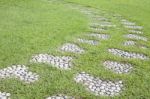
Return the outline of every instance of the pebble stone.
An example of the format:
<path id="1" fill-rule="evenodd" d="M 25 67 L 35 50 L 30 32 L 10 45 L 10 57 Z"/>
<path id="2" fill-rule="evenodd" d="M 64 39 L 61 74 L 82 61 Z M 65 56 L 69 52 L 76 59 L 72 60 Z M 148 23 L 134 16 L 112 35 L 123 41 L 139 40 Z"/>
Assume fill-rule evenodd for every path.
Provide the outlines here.
<path id="1" fill-rule="evenodd" d="M 122 44 L 125 46 L 131 46 L 136 44 L 136 42 L 134 41 L 128 40 L 130 41 L 126 41 Z"/>
<path id="2" fill-rule="evenodd" d="M 71 96 L 67 96 L 60 94 L 58 95 L 52 96 L 45 98 L 48 99 L 75 99 L 75 98 Z"/>
<path id="3" fill-rule="evenodd" d="M 139 40 L 147 41 L 147 38 L 145 37 L 133 34 L 129 34 L 125 35 L 126 38 Z"/>
<path id="4" fill-rule="evenodd" d="M 80 72 L 82 73 L 78 73 L 75 77 L 74 80 L 78 83 L 83 84 L 86 88 L 86 89 L 95 95 L 98 96 L 102 95 L 103 96 L 114 96 L 119 95 L 122 90 L 123 86 L 123 85 L 122 81 L 115 81 L 115 82 L 107 80 L 103 80 L 98 78 L 96 78 L 91 75 L 84 72 Z"/>
<path id="5" fill-rule="evenodd" d="M 101 22 L 99 23 L 91 23 L 90 26 L 97 27 L 115 27 L 117 25 L 112 25 L 111 23 L 105 22 Z"/>
<path id="6" fill-rule="evenodd" d="M 44 63 L 54 65 L 52 66 L 60 69 L 65 69 L 66 70 L 71 68 L 72 66 L 72 62 L 71 61 L 73 60 L 72 57 L 66 56 L 56 56 L 45 54 L 41 54 L 37 55 L 31 57 L 33 58 L 29 61 L 36 63 Z"/>
<path id="7" fill-rule="evenodd" d="M 144 34 L 143 33 L 142 31 L 134 30 L 129 30 L 130 33 L 140 34 Z"/>
<path id="8" fill-rule="evenodd" d="M 131 25 L 133 26 L 127 25 L 125 25 L 125 28 L 134 29 L 140 30 L 144 28 L 141 26 L 137 26 Z"/>
<path id="9" fill-rule="evenodd" d="M 95 37 L 99 39 L 106 40 L 110 38 L 111 37 L 107 34 L 100 34 L 92 33 L 87 35 L 94 37 Z"/>
<path id="10" fill-rule="evenodd" d="M 91 27 L 89 28 L 93 31 L 99 32 L 103 32 L 107 30 L 106 29 L 97 27 Z"/>
<path id="11" fill-rule="evenodd" d="M 122 21 L 121 19 L 121 23 L 124 25 L 126 25 L 130 26 L 137 25 L 133 22 L 131 22 L 127 20 L 123 19 Z"/>
<path id="12" fill-rule="evenodd" d="M 37 76 L 37 74 L 30 71 L 28 71 L 28 67 L 27 67 L 24 65 L 13 65 L 13 66 L 5 68 L 0 70 L 0 79 L 13 78 L 17 78 L 22 81 L 26 83 L 32 83 L 38 80 L 39 76 L 38 74 Z"/>
<path id="13" fill-rule="evenodd" d="M 0 99 L 10 99 L 11 94 L 6 92 L 0 92 Z"/>
<path id="14" fill-rule="evenodd" d="M 124 74 L 129 73 L 132 69 L 132 65 L 130 64 L 122 63 L 114 61 L 107 61 L 103 62 L 103 65 L 108 69 L 118 74 Z"/>
<path id="15" fill-rule="evenodd" d="M 109 51 L 107 52 L 113 53 L 111 54 L 115 55 L 125 58 L 132 58 L 144 60 L 149 59 L 148 56 L 145 55 L 140 53 L 130 52 L 125 51 L 118 49 L 112 48 L 107 50 Z"/>
<path id="16" fill-rule="evenodd" d="M 70 43 L 67 43 L 63 45 L 60 49 L 62 51 L 69 52 L 76 53 L 80 54 L 84 52 L 84 49 L 81 48 L 74 44 Z"/>
<path id="17" fill-rule="evenodd" d="M 77 39 L 80 43 L 86 43 L 92 45 L 98 45 L 99 42 L 94 40 L 90 40 L 80 39 L 81 38 Z"/>

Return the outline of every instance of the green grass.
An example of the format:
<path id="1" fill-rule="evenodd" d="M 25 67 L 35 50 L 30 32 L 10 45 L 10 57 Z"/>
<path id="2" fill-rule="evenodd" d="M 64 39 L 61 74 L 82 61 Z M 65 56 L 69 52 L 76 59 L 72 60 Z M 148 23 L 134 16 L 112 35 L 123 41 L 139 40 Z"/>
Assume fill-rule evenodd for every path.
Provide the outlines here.
<path id="1" fill-rule="evenodd" d="M 136 22 L 140 25 L 144 26 L 144 36 L 150 39 L 149 36 L 150 36 L 149 31 L 150 27 L 149 23 L 150 9 L 149 7 L 150 1 L 146 0 L 120 0 L 66 0 L 64 1 L 72 2 L 93 8 L 104 10 L 110 14 L 104 16 L 112 18 L 112 22 L 120 26 L 118 29 L 110 29 L 107 33 L 111 35 L 111 40 L 101 41 L 99 45 L 94 47 L 86 44 L 77 44 L 87 50 L 85 54 L 81 55 L 77 55 L 69 53 L 61 53 L 57 51 L 57 48 L 66 42 L 73 42 L 77 37 L 90 38 L 85 36 L 84 34 L 89 32 L 88 25 L 88 20 L 85 15 L 81 13 L 77 10 L 73 10 L 67 6 L 64 2 L 60 2 L 55 0 L 54 2 L 41 0 L 1 0 L 0 3 L 0 68 L 4 68 L 13 64 L 24 64 L 28 66 L 30 70 L 34 71 L 40 75 L 39 81 L 35 83 L 30 85 L 22 83 L 18 80 L 10 79 L 0 80 L 0 91 L 4 91 L 8 92 L 12 94 L 12 99 L 42 99 L 48 96 L 57 94 L 61 93 L 77 97 L 81 97 L 85 99 L 108 99 L 111 97 L 97 97 L 91 94 L 81 85 L 74 82 L 73 75 L 81 71 L 84 71 L 93 75 L 100 78 L 113 80 L 122 79 L 125 85 L 125 89 L 121 95 L 113 98 L 118 99 L 146 99 L 150 98 L 150 77 L 150 66 L 149 68 L 150 61 L 141 61 L 134 59 L 126 59 L 111 55 L 112 54 L 107 53 L 107 48 L 116 48 L 125 49 L 125 50 L 143 53 L 150 56 L 150 50 L 138 49 L 135 47 L 125 47 L 121 46 L 122 42 L 126 39 L 122 37 L 123 34 L 127 34 L 127 32 L 119 23 L 116 19 L 110 16 L 115 13 L 123 16 L 127 19 L 129 19 Z M 71 71 L 62 71 L 55 68 L 51 66 L 44 64 L 34 64 L 28 63 L 32 55 L 37 53 L 47 53 L 57 55 L 68 55 L 74 57 L 74 66 Z M 126 75 L 118 75 L 105 69 L 102 65 L 103 61 L 108 59 L 132 63 L 134 67 L 134 71 L 130 74 Z M 150 48 L 150 41 L 146 42 L 138 41 L 140 43 L 146 45 Z"/>

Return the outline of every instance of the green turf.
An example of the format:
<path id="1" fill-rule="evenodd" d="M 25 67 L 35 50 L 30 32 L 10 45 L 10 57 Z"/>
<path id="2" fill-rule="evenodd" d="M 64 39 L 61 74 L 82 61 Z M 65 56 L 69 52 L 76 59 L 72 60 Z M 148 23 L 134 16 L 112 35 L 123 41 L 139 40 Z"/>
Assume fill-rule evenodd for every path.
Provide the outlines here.
<path id="1" fill-rule="evenodd" d="M 40 75 L 39 81 L 31 85 L 25 84 L 15 79 L 0 80 L 0 91 L 4 91 L 8 92 L 12 94 L 12 99 L 42 99 L 48 96 L 57 94 L 61 93 L 72 96 L 79 97 L 86 99 L 108 99 L 111 97 L 97 97 L 91 94 L 81 85 L 74 82 L 73 75 L 81 71 L 84 71 L 91 74 L 103 79 L 117 80 L 118 79 L 123 80 L 125 87 L 124 91 L 123 91 L 120 96 L 113 97 L 116 99 L 150 99 L 150 77 L 150 61 L 141 61 L 134 59 L 126 59 L 115 56 L 106 52 L 108 48 L 118 48 L 130 51 L 138 52 L 143 53 L 150 56 L 150 51 L 143 49 L 138 49 L 135 47 L 124 47 L 120 44 L 126 39 L 122 37 L 123 34 L 127 34 L 127 32 L 116 19 L 112 17 L 112 14 L 120 14 L 126 18 L 136 22 L 140 25 L 144 26 L 144 36 L 150 39 L 149 29 L 150 29 L 149 21 L 150 11 L 150 1 L 146 0 L 81 0 L 66 0 L 62 1 L 56 0 L 49 1 L 43 0 L 1 0 L 0 3 L 0 68 L 4 68 L 13 64 L 24 64 L 28 66 L 30 70 L 34 71 Z M 86 48 L 86 53 L 82 55 L 78 55 L 69 53 L 61 53 L 56 49 L 66 42 L 73 42 L 77 37 L 90 38 L 84 35 L 89 32 L 88 25 L 89 21 L 85 15 L 76 10 L 71 9 L 68 5 L 72 5 L 73 2 L 78 4 L 101 10 L 104 10 L 109 14 L 104 16 L 112 18 L 113 23 L 119 25 L 119 29 L 110 29 L 107 33 L 111 35 L 111 40 L 101 41 L 99 45 L 94 47 L 86 44 L 82 44 L 76 43 L 81 47 Z M 32 55 L 37 53 L 47 53 L 57 55 L 68 55 L 74 57 L 74 65 L 71 71 L 62 71 L 53 67 L 49 65 L 41 64 L 34 64 L 28 63 Z M 132 63 L 135 70 L 130 74 L 126 75 L 119 75 L 114 73 L 107 70 L 102 66 L 102 62 L 108 59 Z M 146 45 L 150 48 L 150 42 L 146 42 L 139 41 L 139 43 Z M 72 2 L 67 4 L 67 6 L 65 2 Z"/>

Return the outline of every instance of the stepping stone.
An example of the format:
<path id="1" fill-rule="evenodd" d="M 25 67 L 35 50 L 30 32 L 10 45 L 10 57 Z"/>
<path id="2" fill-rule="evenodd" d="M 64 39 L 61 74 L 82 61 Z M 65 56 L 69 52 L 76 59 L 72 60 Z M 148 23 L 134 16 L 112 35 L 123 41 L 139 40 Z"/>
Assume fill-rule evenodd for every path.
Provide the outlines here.
<path id="1" fill-rule="evenodd" d="M 72 61 L 73 60 L 72 57 L 64 56 L 56 56 L 45 54 L 41 54 L 33 56 L 31 60 L 30 61 L 30 62 L 37 63 L 41 63 L 50 64 L 54 67 L 61 69 L 67 70 L 71 68 L 72 66 L 71 60 Z"/>
<path id="2" fill-rule="evenodd" d="M 87 35 L 89 35 L 89 36 L 98 38 L 99 39 L 103 40 L 107 40 L 111 37 L 109 35 L 105 34 L 100 34 L 92 33 Z"/>
<path id="3" fill-rule="evenodd" d="M 37 76 L 37 74 L 27 70 L 29 69 L 25 66 L 23 65 L 13 65 L 13 66 L 5 68 L 0 70 L 0 79 L 13 78 L 17 78 L 22 81 L 26 83 L 32 83 L 38 80 L 39 76 L 38 74 Z"/>
<path id="4" fill-rule="evenodd" d="M 145 37 L 133 34 L 129 34 L 125 35 L 126 38 L 139 40 L 147 41 L 148 39 Z"/>
<path id="5" fill-rule="evenodd" d="M 80 54 L 86 51 L 83 50 L 83 49 L 74 44 L 70 43 L 67 43 L 63 45 L 60 49 L 62 51 L 76 53 Z"/>
<path id="6" fill-rule="evenodd" d="M 101 32 L 106 31 L 104 28 L 92 27 L 90 27 L 90 29 L 97 32 Z"/>
<path id="7" fill-rule="evenodd" d="M 0 99 L 10 99 L 11 94 L 6 92 L 0 92 Z"/>
<path id="8" fill-rule="evenodd" d="M 143 33 L 142 31 L 134 30 L 129 30 L 130 33 L 140 34 L 144 34 Z"/>
<path id="9" fill-rule="evenodd" d="M 90 26 L 99 27 L 115 27 L 117 25 L 114 25 L 106 23 L 94 23 L 90 24 Z"/>
<path id="10" fill-rule="evenodd" d="M 90 18 L 93 20 L 98 21 L 108 21 L 108 19 L 104 17 L 99 16 L 97 17 L 95 16 Z"/>
<path id="11" fill-rule="evenodd" d="M 128 40 L 130 41 L 126 41 L 122 44 L 125 46 L 132 46 L 136 44 L 136 42 L 134 41 Z"/>
<path id="12" fill-rule="evenodd" d="M 87 90 L 94 94 L 94 95 L 98 96 L 102 95 L 103 96 L 114 96 L 119 95 L 122 90 L 123 86 L 123 85 L 122 81 L 115 81 L 115 82 L 107 80 L 103 80 L 99 78 L 96 78 L 91 75 L 84 72 L 80 72 L 82 73 L 78 73 L 75 77 L 74 80 L 78 83 L 79 83 L 85 86 Z"/>
<path id="13" fill-rule="evenodd" d="M 71 96 L 67 96 L 60 94 L 59 95 L 51 96 L 45 99 L 75 99 L 75 98 Z"/>
<path id="14" fill-rule="evenodd" d="M 112 48 L 107 50 L 109 51 L 107 52 L 113 53 L 111 54 L 115 55 L 125 58 L 132 58 L 144 60 L 149 59 L 149 57 L 145 55 L 140 53 L 130 52 L 125 51 L 118 49 Z"/>
<path id="15" fill-rule="evenodd" d="M 134 26 L 126 25 L 125 24 L 125 28 L 133 29 L 137 29 L 140 30 L 144 28 L 141 26 L 136 26 L 132 25 Z"/>
<path id="16" fill-rule="evenodd" d="M 77 39 L 80 43 L 84 43 L 92 45 L 98 45 L 99 42 L 94 40 L 89 40 L 81 39 Z"/>
<path id="17" fill-rule="evenodd" d="M 143 49 L 147 49 L 147 47 L 143 45 L 137 45 L 138 44 L 134 41 L 131 40 L 127 41 L 126 41 L 122 44 L 125 46 L 132 46 L 136 45 L 136 46 Z"/>
<path id="18" fill-rule="evenodd" d="M 132 65 L 131 64 L 127 64 L 114 61 L 106 61 L 102 64 L 105 66 L 106 69 L 112 70 L 111 71 L 116 73 L 119 74 L 124 74 L 129 73 L 132 69 Z"/>
<path id="19" fill-rule="evenodd" d="M 133 22 L 131 22 L 127 20 L 121 20 L 121 23 L 124 25 L 132 26 L 133 25 L 137 25 Z"/>

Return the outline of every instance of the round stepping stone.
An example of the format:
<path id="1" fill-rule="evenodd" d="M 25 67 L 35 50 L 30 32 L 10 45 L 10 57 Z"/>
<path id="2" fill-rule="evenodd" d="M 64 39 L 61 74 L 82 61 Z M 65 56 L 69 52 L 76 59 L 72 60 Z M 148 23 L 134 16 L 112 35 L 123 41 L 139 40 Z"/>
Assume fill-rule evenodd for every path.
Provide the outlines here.
<path id="1" fill-rule="evenodd" d="M 127 20 L 121 20 L 121 23 L 124 25 L 129 25 L 127 26 L 131 25 L 129 26 L 136 25 L 134 22 L 131 22 Z"/>
<path id="2" fill-rule="evenodd" d="M 91 23 L 90 26 L 95 27 L 115 27 L 117 25 L 114 25 L 103 22 L 104 23 Z"/>
<path id="3" fill-rule="evenodd" d="M 99 32 L 103 32 L 106 31 L 104 28 L 92 27 L 89 28 L 93 31 Z"/>
<path id="4" fill-rule="evenodd" d="M 144 37 L 138 35 L 132 34 L 129 34 L 125 35 L 126 38 L 139 40 L 147 41 L 147 39 L 148 38 Z"/>
<path id="5" fill-rule="evenodd" d="M 60 49 L 62 51 L 69 52 L 76 53 L 80 54 L 84 52 L 84 50 L 76 45 L 75 44 L 67 43 L 63 45 Z"/>
<path id="6" fill-rule="evenodd" d="M 87 35 L 94 37 L 95 37 L 102 40 L 106 40 L 110 38 L 111 37 L 107 34 L 100 34 L 92 33 Z"/>
<path id="7" fill-rule="evenodd" d="M 93 45 L 98 45 L 98 41 L 92 40 L 79 39 L 77 39 L 79 42 L 88 44 Z"/>
<path id="8" fill-rule="evenodd" d="M 54 67 L 58 67 L 57 68 L 66 70 L 71 68 L 72 66 L 71 60 L 72 61 L 73 60 L 72 57 L 66 56 L 56 56 L 45 54 L 41 54 L 33 56 L 31 60 L 29 61 L 36 63 L 43 63 L 50 64 Z"/>
<path id="9" fill-rule="evenodd" d="M 84 72 L 80 72 L 82 73 L 78 73 L 75 77 L 74 80 L 78 83 L 83 84 L 86 88 L 87 90 L 91 92 L 95 95 L 100 96 L 100 95 L 105 96 L 114 96 L 119 95 L 122 90 L 123 86 L 123 85 L 122 81 L 115 81 L 115 82 L 107 80 L 103 80 L 98 78 L 96 78 L 91 75 Z"/>
<path id="10" fill-rule="evenodd" d="M 107 50 L 109 51 L 107 52 L 113 53 L 111 54 L 115 55 L 125 58 L 132 58 L 144 60 L 149 59 L 149 57 L 143 54 L 133 52 L 129 52 L 118 49 L 112 48 Z"/>
<path id="11" fill-rule="evenodd" d="M 39 76 L 38 74 L 37 76 L 37 74 L 27 70 L 29 69 L 25 66 L 23 65 L 13 65 L 13 66 L 5 68 L 0 70 L 0 79 L 13 78 L 17 78 L 22 81 L 26 83 L 32 83 L 38 80 Z"/>
<path id="12" fill-rule="evenodd" d="M 10 99 L 11 94 L 6 92 L 0 92 L 0 99 Z"/>
<path id="13" fill-rule="evenodd" d="M 132 65 L 131 64 L 127 64 L 114 61 L 106 61 L 102 64 L 105 66 L 106 69 L 112 70 L 111 71 L 116 73 L 119 74 L 124 74 L 129 73 L 132 69 Z"/>
<path id="14" fill-rule="evenodd" d="M 129 30 L 130 33 L 140 34 L 144 34 L 143 33 L 142 31 L 134 30 Z"/>
<path id="15" fill-rule="evenodd" d="M 131 25 L 133 26 L 128 25 L 125 25 L 125 28 L 133 29 L 137 29 L 140 30 L 144 28 L 141 26 L 137 26 Z"/>
<path id="16" fill-rule="evenodd" d="M 60 94 L 58 95 L 52 96 L 45 98 L 48 99 L 75 99 L 75 98 L 71 96 L 67 96 Z"/>
<path id="17" fill-rule="evenodd" d="M 122 44 L 125 46 L 131 46 L 136 44 L 136 42 L 134 41 L 126 41 Z"/>

